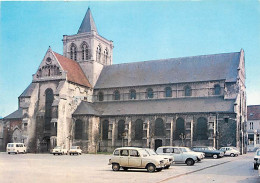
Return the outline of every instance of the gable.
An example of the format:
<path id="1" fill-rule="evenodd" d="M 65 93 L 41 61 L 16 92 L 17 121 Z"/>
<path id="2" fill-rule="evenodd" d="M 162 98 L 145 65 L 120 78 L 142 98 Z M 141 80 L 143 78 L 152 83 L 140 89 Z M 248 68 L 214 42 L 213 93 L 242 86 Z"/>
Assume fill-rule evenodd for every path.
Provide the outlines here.
<path id="1" fill-rule="evenodd" d="M 33 76 L 37 79 L 44 80 L 62 79 L 63 80 L 67 79 L 67 81 L 78 84 L 82 86 L 88 87 L 92 87 L 91 86 L 88 80 L 82 70 L 79 64 L 75 61 L 67 58 L 57 53 L 52 51 L 50 47 L 44 57 L 35 75 Z"/>
<path id="2" fill-rule="evenodd" d="M 55 56 L 60 64 L 62 66 L 63 70 L 67 72 L 67 80 L 71 82 L 76 83 L 80 85 L 85 86 L 90 88 L 91 86 L 89 82 L 81 68 L 79 64 L 75 61 L 65 57 L 55 52 L 53 52 Z"/>
<path id="3" fill-rule="evenodd" d="M 196 56 L 192 57 L 174 58 L 169 59 L 140 62 L 122 64 L 118 64 L 104 67 L 96 84 L 95 88 L 98 89 L 105 88 L 122 87 L 126 87 L 148 85 L 153 85 L 175 83 L 195 82 L 200 81 L 222 80 L 226 80 L 228 82 L 235 82 L 237 78 L 237 69 L 239 65 L 240 56 L 240 52 L 235 52 L 233 53 L 229 53 L 210 55 Z"/>

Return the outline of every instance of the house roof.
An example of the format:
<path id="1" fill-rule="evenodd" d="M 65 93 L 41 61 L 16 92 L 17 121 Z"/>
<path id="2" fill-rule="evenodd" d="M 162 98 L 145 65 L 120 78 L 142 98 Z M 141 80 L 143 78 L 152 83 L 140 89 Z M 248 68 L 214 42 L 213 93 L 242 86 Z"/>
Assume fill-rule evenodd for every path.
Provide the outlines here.
<path id="1" fill-rule="evenodd" d="M 161 60 L 156 60 L 141 62 L 137 62 L 121 64 L 117 64 L 104 67 L 96 84 L 94 89 L 111 88 L 133 86 L 151 85 L 164 84 L 174 83 L 193 82 L 200 81 L 221 80 L 225 80 L 228 82 L 235 82 L 237 78 L 239 64 L 240 58 L 240 52 L 235 52 L 231 53 L 227 53 L 210 55 L 195 56 L 191 57 L 173 58 Z"/>
<path id="2" fill-rule="evenodd" d="M 247 120 L 260 120 L 260 105 L 250 105 L 252 106 L 247 106 Z"/>
<path id="3" fill-rule="evenodd" d="M 22 119 L 22 108 L 19 108 L 19 109 L 15 111 L 7 116 L 3 118 L 4 120 L 17 119 Z"/>
<path id="4" fill-rule="evenodd" d="M 75 61 L 65 57 L 55 52 L 53 52 L 56 57 L 61 65 L 63 69 L 63 70 L 67 71 L 67 80 L 72 82 L 75 83 L 82 85 L 82 86 L 91 87 L 91 85 L 83 72 L 79 64 Z"/>
<path id="5" fill-rule="evenodd" d="M 23 92 L 19 97 L 30 97 L 31 96 L 33 91 L 37 84 L 35 83 L 31 83 Z"/>
<path id="6" fill-rule="evenodd" d="M 137 100 L 106 102 L 97 102 L 93 104 L 83 101 L 78 107 L 72 115 L 85 115 L 108 116 L 131 115 L 138 115 L 161 114 L 165 114 L 188 113 L 204 113 L 208 112 L 217 113 L 215 112 L 234 113 L 234 100 L 224 100 L 223 97 L 211 97 L 209 98 L 185 98 L 169 99 Z"/>
<path id="7" fill-rule="evenodd" d="M 89 7 L 82 22 L 77 34 L 82 33 L 94 31 L 97 32 L 97 30 L 92 14 L 90 9 Z"/>

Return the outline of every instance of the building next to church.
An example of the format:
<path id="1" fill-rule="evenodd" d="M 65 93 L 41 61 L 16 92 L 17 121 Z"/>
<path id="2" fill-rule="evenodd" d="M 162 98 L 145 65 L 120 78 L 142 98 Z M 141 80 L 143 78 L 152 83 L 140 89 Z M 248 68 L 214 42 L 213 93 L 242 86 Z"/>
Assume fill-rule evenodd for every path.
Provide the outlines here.
<path id="1" fill-rule="evenodd" d="M 5 143 L 10 142 L 22 142 L 26 143 L 30 152 L 45 152 L 57 145 L 68 148 L 72 145 L 80 145 L 84 152 L 111 151 L 118 146 L 135 146 L 155 148 L 164 145 L 183 145 L 187 146 L 206 145 L 218 147 L 231 145 L 239 147 L 243 153 L 246 148 L 246 98 L 244 53 L 242 49 L 238 52 L 156 60 L 119 64 L 113 64 L 113 42 L 99 35 L 93 18 L 89 8 L 76 35 L 63 35 L 63 55 L 56 53 L 49 47 L 38 68 L 33 76 L 33 80 L 19 97 L 19 106 L 18 110 L 4 118 Z"/>
<path id="2" fill-rule="evenodd" d="M 251 106 L 247 106 L 247 125 L 248 143 L 247 150 L 249 151 L 253 151 L 260 147 L 260 105 L 249 105 Z"/>

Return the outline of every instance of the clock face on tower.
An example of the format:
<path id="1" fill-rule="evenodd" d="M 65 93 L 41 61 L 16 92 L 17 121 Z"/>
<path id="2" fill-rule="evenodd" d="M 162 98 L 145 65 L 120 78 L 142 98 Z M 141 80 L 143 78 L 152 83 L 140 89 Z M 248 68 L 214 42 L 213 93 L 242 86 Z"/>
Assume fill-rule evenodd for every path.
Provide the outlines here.
<path id="1" fill-rule="evenodd" d="M 49 56 L 46 60 L 46 64 L 49 65 L 52 63 L 52 60 Z"/>

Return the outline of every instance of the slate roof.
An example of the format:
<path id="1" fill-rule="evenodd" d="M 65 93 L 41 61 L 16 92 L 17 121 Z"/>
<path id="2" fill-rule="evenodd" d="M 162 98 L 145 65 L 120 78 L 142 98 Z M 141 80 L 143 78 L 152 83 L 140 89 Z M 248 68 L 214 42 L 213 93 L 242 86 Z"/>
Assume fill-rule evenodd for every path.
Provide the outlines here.
<path id="1" fill-rule="evenodd" d="M 22 119 L 22 108 L 19 108 L 19 109 L 8 115 L 9 116 L 4 117 L 4 120 L 17 119 Z"/>
<path id="2" fill-rule="evenodd" d="M 247 120 L 260 120 L 260 105 L 250 105 L 252 106 L 247 106 Z"/>
<path id="3" fill-rule="evenodd" d="M 30 97 L 31 96 L 33 91 L 37 84 L 35 83 L 31 83 L 23 92 L 19 97 Z"/>
<path id="4" fill-rule="evenodd" d="M 55 52 L 53 52 L 56 57 L 64 70 L 67 71 L 67 80 L 72 82 L 75 83 L 82 85 L 82 86 L 91 87 L 91 85 L 86 77 L 79 64 L 75 61 L 65 57 Z"/>
<path id="5" fill-rule="evenodd" d="M 198 56 L 177 58 L 173 58 L 161 60 L 156 60 L 141 62 L 137 62 L 121 64 L 117 64 L 104 67 L 96 84 L 94 89 L 111 88 L 133 86 L 151 85 L 164 84 L 174 83 L 193 82 L 200 81 L 221 80 L 225 80 L 228 82 L 235 82 L 237 78 L 237 69 L 239 66 L 240 56 L 240 52 L 232 52 L 234 53 L 229 53 L 209 55 Z"/>
<path id="6" fill-rule="evenodd" d="M 77 34 L 82 33 L 94 31 L 98 32 L 97 31 L 97 29 L 93 18 L 91 12 L 90 8 L 89 7 L 82 22 Z"/>
<path id="7" fill-rule="evenodd" d="M 215 113 L 217 112 L 222 113 L 220 112 L 227 113 L 234 113 L 234 104 L 235 100 L 223 100 L 223 97 L 210 97 L 206 99 L 204 98 L 180 98 L 174 99 L 144 100 L 140 100 L 132 101 L 134 100 L 126 101 L 104 102 L 97 102 L 93 104 L 86 102 L 82 101 L 82 102 L 75 111 L 73 115 L 85 115 L 108 116 L 133 115 L 165 114 L 188 113 L 206 113 L 211 112 Z"/>

